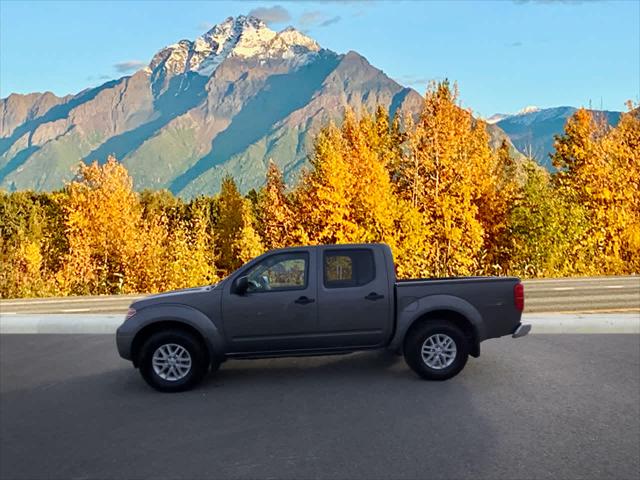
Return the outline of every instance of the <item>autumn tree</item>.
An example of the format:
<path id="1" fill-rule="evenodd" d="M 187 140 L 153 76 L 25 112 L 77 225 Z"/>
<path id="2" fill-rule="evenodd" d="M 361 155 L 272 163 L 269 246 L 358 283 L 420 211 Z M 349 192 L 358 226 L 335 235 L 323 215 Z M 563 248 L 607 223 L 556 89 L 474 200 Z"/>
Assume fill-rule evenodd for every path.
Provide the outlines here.
<path id="1" fill-rule="evenodd" d="M 581 205 L 570 202 L 566 197 L 559 195 L 549 172 L 535 163 L 531 158 L 523 163 L 524 181 L 519 195 L 514 200 L 513 208 L 509 212 L 505 237 L 509 255 L 505 273 L 528 277 L 536 277 L 568 275 L 584 272 L 588 267 L 585 261 L 584 250 L 581 240 L 584 236 L 587 221 L 585 209 Z"/>
<path id="2" fill-rule="evenodd" d="M 139 200 L 142 211 L 143 218 L 148 219 L 155 217 L 165 216 L 169 219 L 174 220 L 180 219 L 187 215 L 188 211 L 188 207 L 182 199 L 173 195 L 171 192 L 165 189 L 161 190 L 153 190 L 145 189 L 139 193 Z"/>
<path id="3" fill-rule="evenodd" d="M 614 201 L 611 214 L 615 228 L 613 235 L 619 235 L 620 249 L 621 273 L 640 273 L 640 106 L 635 106 L 629 101 L 628 106 L 628 112 L 623 113 L 617 126 L 606 137 L 604 141 L 608 159 L 612 165 L 611 193 Z"/>
<path id="4" fill-rule="evenodd" d="M 181 224 L 169 221 L 165 212 L 159 212 L 152 214 L 146 213 L 143 218 L 138 231 L 140 243 L 137 253 L 133 260 L 133 268 L 136 272 L 135 280 L 130 278 L 129 282 L 135 283 L 135 291 L 154 293 L 171 289 L 175 282 L 170 277 L 170 271 L 171 259 L 178 250 L 172 243 L 175 232 L 182 230 L 175 227 Z"/>
<path id="5" fill-rule="evenodd" d="M 215 283 L 218 279 L 215 263 L 215 255 L 214 240 L 208 227 L 207 212 L 202 208 L 196 208 L 188 218 L 182 220 L 169 231 L 166 258 L 166 271 L 165 275 L 167 282 L 166 289 L 182 288 Z"/>
<path id="6" fill-rule="evenodd" d="M 16 192 L 9 194 L 0 192 L 0 297 L 5 298 L 28 296 L 42 289 L 43 277 L 43 256 L 41 250 L 43 231 L 43 220 L 41 211 L 35 195 L 30 192 Z"/>
<path id="7" fill-rule="evenodd" d="M 387 167 L 387 170 L 392 174 L 396 167 L 401 161 L 403 154 L 403 149 L 406 138 L 406 134 L 403 130 L 401 124 L 401 112 L 397 112 L 391 120 L 387 109 L 380 105 L 376 109 L 373 121 L 365 121 L 363 126 L 367 129 L 373 127 L 374 131 L 368 132 L 368 136 L 371 140 L 371 147 L 378 157 L 380 162 Z"/>
<path id="8" fill-rule="evenodd" d="M 632 109 L 621 117 L 620 124 L 613 129 L 601 122 L 587 109 L 579 109 L 567 122 L 564 133 L 556 137 L 553 163 L 559 170 L 556 176 L 559 194 L 563 195 L 570 203 L 583 206 L 586 210 L 588 226 L 581 241 L 586 258 L 584 263 L 592 265 L 593 272 L 610 274 L 625 273 L 632 270 L 629 265 L 637 265 L 637 227 L 640 223 L 638 219 L 638 175 L 640 158 L 637 153 L 640 135 L 638 113 Z"/>
<path id="9" fill-rule="evenodd" d="M 304 175 L 300 186 L 294 194 L 298 217 L 310 241 L 314 243 L 350 243 L 384 241 L 394 246 L 394 238 L 396 205 L 384 159 L 376 149 L 376 126 L 371 117 L 364 115 L 358 121 L 352 111 L 347 111 L 341 128 L 331 124 L 320 132 L 316 139 L 311 160 L 312 170 Z"/>
<path id="10" fill-rule="evenodd" d="M 299 222 L 295 215 L 292 201 L 286 193 L 282 173 L 274 162 L 270 160 L 267 172 L 265 185 L 260 191 L 257 197 L 257 220 L 259 233 L 263 241 L 265 248 L 270 249 L 292 246 L 305 240 L 305 235 Z"/>
<path id="11" fill-rule="evenodd" d="M 215 240 L 218 250 L 218 266 L 223 273 L 228 273 L 240 267 L 245 261 L 258 255 L 264 251 L 264 247 L 254 227 L 250 202 L 242 197 L 232 177 L 226 177 L 222 182 L 220 194 L 218 198 L 218 215 Z"/>
<path id="12" fill-rule="evenodd" d="M 470 274 L 478 269 L 478 257 L 483 244 L 483 227 L 479 217 L 479 203 L 485 198 L 490 176 L 492 156 L 488 143 L 488 137 L 483 124 L 474 121 L 470 113 L 457 105 L 457 90 L 452 90 L 446 81 L 430 86 L 426 94 L 422 112 L 416 125 L 409 134 L 408 145 L 409 150 L 398 170 L 398 190 L 403 197 L 419 210 L 429 228 L 423 243 L 430 246 L 427 272 L 422 273 L 436 276 Z"/>
<path id="13" fill-rule="evenodd" d="M 515 201 L 521 193 L 521 186 L 519 178 L 518 166 L 510 151 L 510 146 L 505 138 L 494 153 L 489 168 L 485 171 L 486 177 L 483 183 L 484 188 L 476 200 L 478 207 L 478 216 L 483 228 L 483 248 L 481 254 L 481 272 L 487 274 L 498 274 L 503 273 L 508 269 L 510 256 L 509 246 L 510 242 L 508 228 L 509 217 Z"/>
<path id="14" fill-rule="evenodd" d="M 63 291 L 75 294 L 92 294 L 123 293 L 135 290 L 133 279 L 136 273 L 132 268 L 138 247 L 139 238 L 137 234 L 141 217 L 140 205 L 132 187 L 132 181 L 125 168 L 110 156 L 104 166 L 95 162 L 90 165 L 82 165 L 75 180 L 66 187 L 66 198 L 64 203 L 66 236 L 68 240 L 69 250 L 65 257 L 64 266 L 59 274 L 58 279 Z"/>

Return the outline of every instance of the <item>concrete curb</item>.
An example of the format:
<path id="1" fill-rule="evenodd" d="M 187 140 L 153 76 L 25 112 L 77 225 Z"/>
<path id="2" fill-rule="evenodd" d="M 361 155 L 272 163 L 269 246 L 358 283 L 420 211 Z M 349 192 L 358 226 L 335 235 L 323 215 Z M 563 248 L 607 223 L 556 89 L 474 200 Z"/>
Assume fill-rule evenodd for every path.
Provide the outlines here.
<path id="1" fill-rule="evenodd" d="M 523 315 L 522 323 L 530 323 L 532 326 L 531 334 L 640 334 L 640 313 L 570 314 L 563 314 L 533 313 Z"/>
<path id="2" fill-rule="evenodd" d="M 118 314 L 30 314 L 26 315 L 0 315 L 0 334 L 114 334 L 116 330 L 124 321 L 124 315 Z"/>
<path id="3" fill-rule="evenodd" d="M 110 315 L 106 314 L 31 314 L 27 315 L 0 315 L 0 334 L 114 334 L 117 328 L 124 320 L 123 315 L 117 314 Z M 594 334 L 601 333 L 640 334 L 640 313 L 608 314 L 537 314 L 523 314 L 523 323 L 530 323 L 532 327 L 531 334 Z"/>

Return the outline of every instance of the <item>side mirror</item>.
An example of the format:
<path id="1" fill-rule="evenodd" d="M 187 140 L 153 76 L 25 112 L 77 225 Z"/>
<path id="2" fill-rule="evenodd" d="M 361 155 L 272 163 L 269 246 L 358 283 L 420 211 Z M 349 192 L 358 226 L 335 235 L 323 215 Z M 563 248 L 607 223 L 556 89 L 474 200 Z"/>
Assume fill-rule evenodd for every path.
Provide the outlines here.
<path id="1" fill-rule="evenodd" d="M 247 276 L 242 276 L 238 278 L 237 278 L 234 284 L 234 286 L 232 290 L 232 293 L 239 295 L 243 295 L 247 292 L 249 285 Z"/>

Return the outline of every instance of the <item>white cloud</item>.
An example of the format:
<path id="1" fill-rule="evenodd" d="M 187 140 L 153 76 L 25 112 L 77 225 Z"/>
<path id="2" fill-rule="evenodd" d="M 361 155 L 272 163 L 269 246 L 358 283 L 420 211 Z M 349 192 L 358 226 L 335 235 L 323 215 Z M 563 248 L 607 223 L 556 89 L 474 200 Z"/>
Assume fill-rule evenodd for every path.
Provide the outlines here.
<path id="1" fill-rule="evenodd" d="M 316 27 L 326 27 L 332 24 L 339 22 L 342 18 L 339 16 L 330 16 L 323 12 L 319 11 L 306 11 L 301 14 L 299 21 L 300 25 L 305 28 Z"/>
<path id="2" fill-rule="evenodd" d="M 260 7 L 253 9 L 249 13 L 248 15 L 256 17 L 262 20 L 267 24 L 276 23 L 281 23 L 288 22 L 291 18 L 290 12 L 280 5 L 276 5 L 271 7 Z"/>
<path id="3" fill-rule="evenodd" d="M 121 62 L 114 64 L 114 68 L 121 73 L 127 73 L 135 71 L 146 66 L 147 62 L 142 61 L 138 60 L 130 60 L 128 61 Z"/>
<path id="4" fill-rule="evenodd" d="M 435 80 L 429 77 L 421 76 L 410 74 L 406 74 L 395 77 L 395 80 L 402 85 L 406 85 L 415 87 L 420 88 L 426 88 L 430 81 Z"/>
<path id="5" fill-rule="evenodd" d="M 112 76 L 102 74 L 100 75 L 91 75 L 87 77 L 87 81 L 102 80 L 107 80 L 112 78 Z"/>

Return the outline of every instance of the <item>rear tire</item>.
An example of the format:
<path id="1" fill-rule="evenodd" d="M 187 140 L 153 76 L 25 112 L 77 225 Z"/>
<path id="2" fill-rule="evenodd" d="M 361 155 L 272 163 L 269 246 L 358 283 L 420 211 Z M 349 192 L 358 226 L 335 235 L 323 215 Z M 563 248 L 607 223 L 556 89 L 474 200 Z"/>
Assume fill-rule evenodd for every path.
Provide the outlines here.
<path id="1" fill-rule="evenodd" d="M 210 362 L 206 348 L 199 339 L 190 333 L 179 330 L 167 330 L 155 333 L 146 340 L 141 350 L 139 365 L 140 372 L 145 381 L 156 390 L 164 392 L 177 392 L 189 390 L 199 383 L 207 372 Z"/>
<path id="2" fill-rule="evenodd" d="M 423 323 L 410 331 L 404 342 L 404 359 L 411 369 L 424 379 L 440 381 L 449 379 L 458 374 L 465 367 L 469 353 L 469 343 L 463 332 L 452 323 L 440 319 Z"/>

